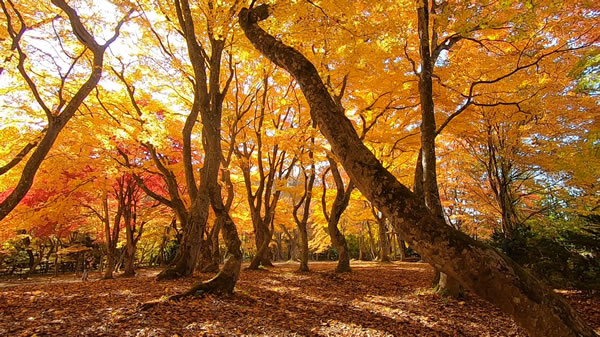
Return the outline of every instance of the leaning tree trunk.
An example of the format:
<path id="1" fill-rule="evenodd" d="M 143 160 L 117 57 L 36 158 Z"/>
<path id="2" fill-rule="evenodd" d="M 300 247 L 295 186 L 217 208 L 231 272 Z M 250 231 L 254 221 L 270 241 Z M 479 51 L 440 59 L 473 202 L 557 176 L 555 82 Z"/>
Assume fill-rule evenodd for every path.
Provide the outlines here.
<path id="1" fill-rule="evenodd" d="M 0 221 L 6 217 L 19 203 L 29 191 L 39 168 L 54 144 L 60 133 L 70 120 L 77 112 L 91 91 L 96 87 L 102 76 L 105 51 L 119 36 L 121 26 L 133 11 L 133 8 L 128 12 L 127 16 L 119 21 L 112 36 L 102 45 L 97 42 L 95 38 L 82 22 L 77 12 L 63 0 L 55 0 L 51 2 L 68 16 L 70 25 L 78 40 L 82 44 L 92 53 L 91 58 L 92 65 L 90 75 L 78 89 L 72 93 L 71 99 L 57 106 L 63 106 L 62 110 L 51 111 L 37 94 L 38 90 L 31 81 L 27 81 L 38 102 L 46 111 L 48 125 L 46 132 L 29 158 L 24 165 L 20 178 L 15 187 L 0 203 Z M 21 68 L 27 56 L 21 49 L 19 45 L 22 34 L 11 34 L 13 44 L 17 47 L 20 63 L 21 73 L 25 74 L 25 69 Z M 26 80 L 29 78 L 24 76 Z"/>
<path id="2" fill-rule="evenodd" d="M 534 337 L 549 336 L 596 336 L 593 330 L 582 320 L 571 306 L 551 289 L 536 279 L 508 257 L 445 224 L 443 220 L 433 215 L 415 195 L 382 166 L 373 153 L 362 143 L 349 119 L 345 115 L 343 107 L 332 98 L 314 66 L 301 53 L 277 40 L 258 26 L 257 22 L 269 17 L 269 6 L 261 5 L 251 10 L 242 9 L 240 13 L 240 25 L 251 42 L 259 51 L 276 64 L 289 72 L 298 82 L 311 108 L 311 116 L 329 142 L 334 153 L 359 189 L 392 223 L 403 239 L 425 256 L 429 262 L 445 273 L 460 280 L 462 284 L 478 295 L 498 306 L 501 310 L 510 315 Z"/>

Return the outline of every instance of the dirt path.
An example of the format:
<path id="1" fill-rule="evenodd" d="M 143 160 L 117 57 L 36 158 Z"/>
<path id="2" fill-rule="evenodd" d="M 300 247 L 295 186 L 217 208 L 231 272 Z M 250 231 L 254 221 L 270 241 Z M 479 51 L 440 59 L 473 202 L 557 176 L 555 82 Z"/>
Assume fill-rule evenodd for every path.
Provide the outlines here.
<path id="1" fill-rule="evenodd" d="M 177 281 L 155 282 L 152 277 L 154 270 L 144 271 L 136 278 L 85 282 L 35 280 L 31 283 L 19 284 L 8 282 L 0 291 L 0 336 L 79 336 L 229 336 L 234 335 L 257 336 L 527 336 L 511 320 L 487 303 L 471 295 L 460 301 L 440 297 L 431 293 L 429 285 L 433 273 L 426 264 L 412 263 L 378 264 L 374 263 L 353 263 L 354 273 L 339 275 L 331 273 L 335 263 L 311 263 L 312 273 L 295 273 L 298 264 L 279 264 L 273 269 L 242 273 L 235 295 L 225 298 L 211 296 L 172 303 L 161 304 L 146 312 L 139 311 L 139 303 L 181 292 L 200 278 L 209 278 L 208 274 Z M 587 295 L 577 292 L 565 292 L 566 297 L 594 328 L 600 329 L 600 295 Z"/>

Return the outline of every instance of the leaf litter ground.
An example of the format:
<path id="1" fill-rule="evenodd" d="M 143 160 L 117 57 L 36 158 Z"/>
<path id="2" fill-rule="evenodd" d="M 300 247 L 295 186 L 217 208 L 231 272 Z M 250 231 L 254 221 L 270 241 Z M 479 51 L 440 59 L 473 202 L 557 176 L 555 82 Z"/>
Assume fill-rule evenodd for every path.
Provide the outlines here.
<path id="1" fill-rule="evenodd" d="M 182 292 L 198 280 L 210 278 L 209 273 L 175 281 L 156 282 L 153 277 L 159 270 L 143 270 L 134 278 L 118 278 L 114 280 L 98 280 L 100 274 L 91 274 L 91 281 L 81 282 L 73 275 L 57 277 L 39 277 L 28 280 L 0 282 L 0 336 L 234 336 L 523 336 L 527 336 L 513 321 L 486 302 L 470 294 L 459 300 L 437 296 L 429 289 L 433 273 L 429 265 L 418 263 L 396 263 L 386 264 L 358 262 L 352 264 L 353 272 L 349 274 L 334 274 L 335 262 L 317 262 L 310 265 L 312 273 L 297 273 L 298 263 L 276 264 L 276 267 L 258 271 L 243 271 L 234 295 L 225 297 L 209 296 L 159 304 L 148 311 L 140 310 L 141 303 Z M 560 291 L 595 329 L 600 330 L 600 295 L 573 291 Z"/>

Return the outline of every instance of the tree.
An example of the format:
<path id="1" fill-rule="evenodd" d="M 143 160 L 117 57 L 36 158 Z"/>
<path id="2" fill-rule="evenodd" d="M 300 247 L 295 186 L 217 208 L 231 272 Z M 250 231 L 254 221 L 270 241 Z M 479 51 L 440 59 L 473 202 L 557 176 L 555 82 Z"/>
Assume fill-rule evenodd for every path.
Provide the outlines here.
<path id="1" fill-rule="evenodd" d="M 16 50 L 18 57 L 17 69 L 22 79 L 26 84 L 37 104 L 44 112 L 47 124 L 39 141 L 29 142 L 13 159 L 3 166 L 2 171 L 6 172 L 26 157 L 26 153 L 33 150 L 23 169 L 18 183 L 9 195 L 0 202 L 0 220 L 4 219 L 17 205 L 24 197 L 32 186 L 37 171 L 62 130 L 78 110 L 86 98 L 99 82 L 102 75 L 105 51 L 119 36 L 120 28 L 132 13 L 133 9 L 129 10 L 117 24 L 113 34 L 103 45 L 98 42 L 82 22 L 77 12 L 63 0 L 53 0 L 52 3 L 66 14 L 74 34 L 81 45 L 65 51 L 62 41 L 64 37 L 57 34 L 54 38 L 58 40 L 61 50 L 70 62 L 66 70 L 61 72 L 61 67 L 57 65 L 59 76 L 56 84 L 59 88 L 55 97 L 46 97 L 46 90 L 41 90 L 36 82 L 36 78 L 31 76 L 25 61 L 27 57 L 27 51 L 22 41 L 27 31 L 33 23 L 28 23 L 20 8 L 11 1 L 1 1 L 0 5 L 6 20 L 8 33 L 11 41 L 11 49 Z M 90 69 L 89 77 L 75 89 L 71 85 L 74 70 L 78 70 L 79 63 L 91 56 L 92 60 L 89 65 Z M 71 90 L 76 93 L 67 96 L 66 92 Z"/>
<path id="2" fill-rule="evenodd" d="M 308 262 L 309 254 L 308 222 L 310 215 L 312 197 L 312 193 L 316 177 L 315 159 L 313 149 L 315 143 L 314 136 L 310 136 L 311 143 L 307 145 L 308 149 L 302 151 L 308 154 L 309 169 L 302 162 L 302 158 L 300 161 L 301 172 L 303 176 L 303 192 L 298 202 L 293 201 L 293 216 L 300 233 L 300 242 L 301 246 L 299 271 L 308 272 L 309 270 Z M 299 209 L 302 208 L 302 217 L 300 218 L 298 214 Z M 302 152 L 299 156 L 303 157 Z"/>
<path id="3" fill-rule="evenodd" d="M 341 273 L 351 271 L 350 264 L 350 256 L 346 239 L 339 229 L 338 226 L 342 214 L 348 206 L 354 185 L 350 179 L 346 187 L 338 169 L 338 165 L 333 156 L 328 156 L 329 166 L 323 173 L 322 180 L 323 191 L 321 200 L 323 213 L 327 222 L 327 226 L 331 241 L 338 251 L 339 257 L 336 272 Z M 330 170 L 336 186 L 336 195 L 329 211 L 327 209 L 326 193 L 327 189 L 326 176 Z"/>
<path id="4" fill-rule="evenodd" d="M 242 172 L 250 214 L 254 230 L 256 247 L 256 254 L 249 265 L 248 269 L 257 269 L 260 265 L 271 266 L 269 247 L 274 230 L 274 221 L 276 209 L 282 192 L 277 185 L 278 181 L 288 179 L 298 158 L 284 148 L 283 144 L 278 143 L 274 137 L 266 137 L 267 126 L 278 131 L 283 131 L 292 124 L 291 120 L 295 112 L 290 108 L 285 109 L 285 113 L 277 114 L 271 117 L 269 94 L 269 76 L 265 73 L 262 79 L 262 94 L 260 106 L 255 106 L 254 117 L 249 124 L 252 124 L 254 139 L 243 143 L 235 152 L 239 160 L 239 167 Z M 258 179 L 252 179 L 252 173 L 258 175 Z M 285 95 L 290 92 L 291 83 Z M 248 134 L 250 130 L 244 130 L 244 134 Z M 257 163 L 254 165 L 254 157 Z"/>
<path id="5" fill-rule="evenodd" d="M 159 152 L 160 148 L 148 141 L 142 144 L 167 185 L 169 197 L 165 197 L 143 186 L 145 192 L 157 200 L 173 208 L 177 214 L 183 228 L 182 242 L 176 256 L 171 265 L 158 275 L 159 279 L 175 278 L 190 275 L 195 269 L 200 256 L 207 222 L 209 217 L 209 208 L 212 208 L 223 233 L 224 240 L 228 248 L 229 257 L 224 267 L 215 278 L 194 288 L 194 293 L 200 289 L 231 292 L 238 278 L 241 259 L 240 243 L 235 226 L 221 197 L 221 188 L 218 182 L 219 170 L 223 156 L 221 145 L 221 121 L 223 102 L 234 75 L 231 67 L 225 82 L 221 80 L 222 60 L 227 38 L 232 38 L 228 21 L 236 10 L 239 3 L 235 1 L 230 4 L 216 4 L 209 2 L 205 8 L 205 14 L 211 23 L 206 26 L 205 42 L 200 40 L 197 35 L 199 24 L 194 19 L 195 8 L 191 7 L 188 0 L 161 4 L 162 13 L 169 23 L 168 28 L 174 29 L 183 39 L 182 43 L 187 49 L 187 59 L 179 60 L 179 54 L 166 47 L 170 45 L 168 31 L 161 33 L 150 25 L 149 29 L 163 54 L 170 58 L 173 63 L 179 65 L 189 62 L 190 69 L 184 68 L 178 70 L 189 82 L 193 98 L 186 102 L 188 112 L 181 133 L 181 145 L 180 162 L 183 167 L 183 179 L 187 196 L 183 196 L 177 177 L 172 167 L 173 163 L 169 156 Z M 126 88 L 130 103 L 136 112 L 140 124 L 144 124 L 143 100 L 135 96 L 135 85 L 126 79 L 124 65 L 123 68 L 113 71 Z M 197 174 L 195 152 L 192 142 L 192 135 L 199 116 L 202 122 L 202 139 L 204 147 L 204 155 L 198 180 Z M 132 163 L 125 152 L 121 151 L 123 158 L 123 165 L 129 167 Z M 211 22 L 216 16 L 224 21 Z M 228 63 L 233 67 L 231 54 L 230 54 Z M 205 50 L 205 43 L 210 46 L 210 51 Z M 171 22 L 176 22 L 178 27 L 172 27 Z M 175 15 L 176 20 L 171 20 L 170 15 Z"/>
<path id="6" fill-rule="evenodd" d="M 257 49 L 277 65 L 287 70 L 298 81 L 311 108 L 311 116 L 329 142 L 333 151 L 356 184 L 358 188 L 383 214 L 387 216 L 406 241 L 420 252 L 437 268 L 455 278 L 472 291 L 495 304 L 510 315 L 533 336 L 594 336 L 595 334 L 566 302 L 546 286 L 542 284 L 508 258 L 490 247 L 475 241 L 462 233 L 446 225 L 444 221 L 430 212 L 424 204 L 389 172 L 381 164 L 361 141 L 349 120 L 345 117 L 343 107 L 331 97 L 314 66 L 301 53 L 277 40 L 262 29 L 257 23 L 269 17 L 269 6 L 262 5 L 250 10 L 242 9 L 239 22 L 247 37 Z"/>

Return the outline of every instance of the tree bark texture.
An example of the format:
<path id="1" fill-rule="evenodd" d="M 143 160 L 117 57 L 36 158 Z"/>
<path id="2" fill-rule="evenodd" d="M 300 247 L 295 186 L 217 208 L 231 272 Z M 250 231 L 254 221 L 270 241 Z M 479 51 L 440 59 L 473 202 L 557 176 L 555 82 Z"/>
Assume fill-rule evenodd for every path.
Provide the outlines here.
<path id="1" fill-rule="evenodd" d="M 261 5 L 251 10 L 241 9 L 239 22 L 247 37 L 257 49 L 274 63 L 288 71 L 298 82 L 311 108 L 311 116 L 331 146 L 334 153 L 359 189 L 392 223 L 403 239 L 427 258 L 428 262 L 445 273 L 460 280 L 462 284 L 483 298 L 493 303 L 510 316 L 534 337 L 551 336 L 596 336 L 593 330 L 583 321 L 569 304 L 551 289 L 536 279 L 508 257 L 454 229 L 432 213 L 427 208 L 414 194 L 385 169 L 372 152 L 363 144 L 341 106 L 331 96 L 313 64 L 296 50 L 280 42 L 261 28 L 257 22 L 269 17 L 269 6 Z"/>

